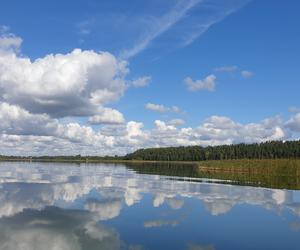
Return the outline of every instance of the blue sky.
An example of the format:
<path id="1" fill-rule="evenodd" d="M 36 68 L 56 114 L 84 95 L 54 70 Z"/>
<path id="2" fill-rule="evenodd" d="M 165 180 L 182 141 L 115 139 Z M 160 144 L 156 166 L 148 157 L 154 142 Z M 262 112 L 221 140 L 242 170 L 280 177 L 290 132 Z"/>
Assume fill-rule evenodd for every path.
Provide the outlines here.
<path id="1" fill-rule="evenodd" d="M 65 55 L 79 47 L 81 51 L 108 52 L 119 62 L 126 61 L 127 74 L 123 78 L 125 88 L 118 93 L 116 97 L 104 103 L 97 103 L 104 109 L 96 114 L 91 111 L 79 114 L 61 110 L 68 104 L 57 107 L 62 115 L 57 115 L 57 111 L 50 110 L 26 99 L 36 97 L 28 95 L 18 99 L 5 96 L 14 90 L 3 87 L 3 95 L 0 99 L 3 103 L 21 108 L 33 115 L 45 115 L 59 124 L 76 123 L 91 128 L 95 134 L 103 128 L 116 130 L 132 121 L 143 124 L 143 136 L 148 135 L 147 139 L 137 138 L 142 134 L 136 135 L 134 146 L 124 149 L 123 145 L 117 152 L 129 151 L 140 146 L 157 146 L 201 143 L 201 139 L 194 141 L 190 138 L 183 141 L 160 141 L 149 137 L 153 128 L 158 128 L 156 120 L 164 122 L 166 126 L 173 126 L 171 120 L 180 119 L 186 124 L 176 124 L 176 130 L 188 128 L 196 129 L 201 128 L 200 137 L 208 137 L 201 129 L 212 117 L 226 118 L 235 123 L 244 126 L 251 124 L 261 125 L 264 119 L 275 119 L 272 129 L 281 128 L 284 134 L 280 137 L 272 137 L 270 133 L 259 135 L 254 141 L 263 141 L 270 138 L 279 139 L 297 138 L 300 127 L 299 103 L 300 83 L 299 69 L 300 61 L 300 34 L 299 1 L 243 0 L 217 1 L 219 0 L 113 1 L 80 0 L 72 1 L 30 1 L 2 0 L 0 13 L 1 38 L 10 37 L 22 39 L 22 44 L 13 52 L 20 58 L 29 58 L 32 62 L 53 54 Z M 25 136 L 46 136 L 63 137 L 47 133 L 37 135 L 23 128 L 29 126 L 18 119 L 18 132 L 8 132 L 12 126 L 3 129 L 2 135 L 12 135 Z M 210 139 L 202 145 L 250 141 L 245 136 L 233 138 L 229 135 L 221 135 L 222 139 L 209 135 Z M 118 112 L 118 122 L 112 122 L 111 116 L 106 109 L 106 115 L 110 117 L 107 123 L 103 117 L 92 120 L 97 122 L 88 122 L 92 115 L 104 116 L 103 110 L 108 108 Z M 134 87 L 134 80 L 142 80 L 144 76 L 144 86 Z M 94 152 L 95 144 L 91 147 L 84 145 L 86 152 Z M 124 139 L 114 138 L 114 147 Z M 24 153 L 33 149 L 28 146 L 19 153 Z M 215 129 L 221 129 L 213 122 L 208 122 Z M 74 101 L 68 93 L 64 100 Z M 269 129 L 268 124 L 257 130 Z M 53 148 L 44 152 L 53 153 Z M 19 96 L 24 93 L 19 89 Z M 42 84 L 40 80 L 34 84 Z M 11 124 L 17 124 L 12 119 Z M 22 76 L 23 81 L 27 80 Z"/>

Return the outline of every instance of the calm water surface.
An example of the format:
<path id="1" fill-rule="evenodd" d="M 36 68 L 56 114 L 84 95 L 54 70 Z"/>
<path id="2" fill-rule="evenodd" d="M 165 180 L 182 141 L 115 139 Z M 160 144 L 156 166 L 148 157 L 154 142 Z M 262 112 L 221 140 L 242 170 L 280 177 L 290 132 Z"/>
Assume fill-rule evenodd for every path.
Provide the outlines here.
<path id="1" fill-rule="evenodd" d="M 133 250 L 146 249 L 231 250 L 253 249 L 290 250 L 300 250 L 300 191 L 283 190 L 215 183 L 204 179 L 143 174 L 121 164 L 117 165 L 100 164 L 86 165 L 47 163 L 13 163 L 1 162 L 0 167 L 0 250 L 52 250 L 129 249 Z"/>

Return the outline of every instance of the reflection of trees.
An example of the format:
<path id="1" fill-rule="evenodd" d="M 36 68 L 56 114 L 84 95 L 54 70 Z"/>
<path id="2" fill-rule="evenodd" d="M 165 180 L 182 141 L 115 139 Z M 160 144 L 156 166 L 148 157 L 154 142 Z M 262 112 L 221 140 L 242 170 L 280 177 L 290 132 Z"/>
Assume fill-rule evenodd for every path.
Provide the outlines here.
<path id="1" fill-rule="evenodd" d="M 298 160 L 241 160 L 239 161 L 219 161 L 203 162 L 205 167 L 200 167 L 196 164 L 168 163 L 126 163 L 127 167 L 136 171 L 141 174 L 156 174 L 181 178 L 185 177 L 194 178 L 207 178 L 216 180 L 220 183 L 225 183 L 229 181 L 235 185 L 259 186 L 260 187 L 291 189 L 300 189 L 300 169 Z"/>

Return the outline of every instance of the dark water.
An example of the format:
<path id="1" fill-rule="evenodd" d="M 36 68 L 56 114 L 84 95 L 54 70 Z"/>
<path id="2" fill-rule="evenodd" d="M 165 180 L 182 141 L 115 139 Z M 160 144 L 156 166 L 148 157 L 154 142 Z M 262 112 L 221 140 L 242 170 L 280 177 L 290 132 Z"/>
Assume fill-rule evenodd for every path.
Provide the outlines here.
<path id="1" fill-rule="evenodd" d="M 1 162 L 0 167 L 0 250 L 52 250 L 129 249 L 133 250 L 144 249 L 173 249 L 206 250 L 279 249 L 285 250 L 300 249 L 300 191 L 231 185 L 193 177 L 186 177 L 161 175 L 135 170 L 124 165 L 110 165 L 106 164 L 86 165 L 47 163 L 11 163 Z"/>

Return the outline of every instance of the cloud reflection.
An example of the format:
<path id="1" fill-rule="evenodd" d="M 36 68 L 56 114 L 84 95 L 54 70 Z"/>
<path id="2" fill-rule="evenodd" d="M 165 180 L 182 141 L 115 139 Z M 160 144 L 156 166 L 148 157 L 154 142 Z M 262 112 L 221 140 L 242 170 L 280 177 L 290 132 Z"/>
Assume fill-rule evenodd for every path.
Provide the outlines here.
<path id="1" fill-rule="evenodd" d="M 211 183 L 188 182 L 155 175 L 140 175 L 131 170 L 127 170 L 124 165 L 84 165 L 80 167 L 73 165 L 49 164 L 45 165 L 37 163 L 0 163 L 0 217 L 7 216 L 12 216 L 28 208 L 40 210 L 47 206 L 74 207 L 77 200 L 81 200 L 84 209 L 89 211 L 98 216 L 98 220 L 108 220 L 117 217 L 120 213 L 123 206 L 132 206 L 140 202 L 145 194 L 150 194 L 153 198 L 153 207 L 158 207 L 166 204 L 172 209 L 178 210 L 182 208 L 186 199 L 200 200 L 212 216 L 225 214 L 237 205 L 244 204 L 259 206 L 277 213 L 287 209 L 300 218 L 300 203 L 294 197 L 294 191 L 227 185 Z M 96 192 L 99 197 L 95 198 L 90 194 Z"/>
<path id="2" fill-rule="evenodd" d="M 120 249 L 121 242 L 117 233 L 113 230 L 96 222 L 91 214 L 79 210 L 75 211 L 65 210 L 52 207 L 49 207 L 42 211 L 34 210 L 26 210 L 22 213 L 8 218 L 4 218 L 0 220 L 0 250 L 65 250 L 98 249 Z M 93 239 L 93 244 L 92 246 L 87 242 Z"/>
<path id="3" fill-rule="evenodd" d="M 108 165 L 104 164 L 94 165 L 23 163 L 0 163 L 0 250 L 41 250 L 118 249 L 141 249 L 145 247 L 139 244 L 131 245 L 123 242 L 116 229 L 108 225 L 118 225 L 117 217 L 122 221 L 134 218 L 133 224 L 127 230 L 135 229 L 134 233 L 138 234 L 144 230 L 148 232 L 155 230 L 173 229 L 178 230 L 190 217 L 186 212 L 197 203 L 206 209 L 198 213 L 204 212 L 211 216 L 223 216 L 237 206 L 241 205 L 256 206 L 272 212 L 285 218 L 286 211 L 297 217 L 285 220 L 292 231 L 299 231 L 300 204 L 297 191 L 249 187 L 200 182 L 157 175 L 140 174 L 128 169 L 123 165 Z M 189 249 L 200 249 L 211 250 L 215 248 L 211 245 L 188 245 L 184 245 Z M 153 215 L 153 211 L 160 212 L 154 220 L 146 215 Z M 140 202 L 144 206 L 137 206 Z M 122 217 L 125 213 L 128 217 Z"/>

